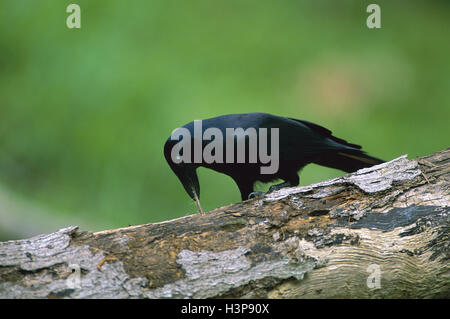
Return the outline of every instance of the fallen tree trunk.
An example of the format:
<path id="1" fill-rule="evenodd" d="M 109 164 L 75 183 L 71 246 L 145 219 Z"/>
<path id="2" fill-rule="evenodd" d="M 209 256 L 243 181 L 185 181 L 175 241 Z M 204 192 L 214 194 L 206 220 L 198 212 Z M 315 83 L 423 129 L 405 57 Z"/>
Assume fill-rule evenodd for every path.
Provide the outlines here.
<path id="1" fill-rule="evenodd" d="M 216 209 L 208 213 L 192 215 L 165 222 L 141 225 L 92 233 L 79 230 L 75 225 L 56 232 L 27 239 L 0 243 L 0 298 L 219 298 L 224 297 L 247 298 L 411 298 L 450 297 L 449 249 L 449 204 L 450 148 L 423 158 L 408 161 L 405 155 L 390 162 L 310 186 L 283 189 L 263 197 Z"/>

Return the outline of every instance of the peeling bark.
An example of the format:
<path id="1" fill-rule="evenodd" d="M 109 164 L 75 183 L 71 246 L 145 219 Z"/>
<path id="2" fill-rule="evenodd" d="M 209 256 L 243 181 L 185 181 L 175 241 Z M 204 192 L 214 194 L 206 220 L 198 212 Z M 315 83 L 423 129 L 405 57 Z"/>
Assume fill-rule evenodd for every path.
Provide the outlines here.
<path id="1" fill-rule="evenodd" d="M 283 189 L 263 197 L 219 208 L 205 214 L 196 214 L 160 223 L 141 225 L 92 233 L 83 231 L 76 226 L 67 227 L 56 232 L 27 239 L 0 243 L 0 298 L 221 298 L 226 297 L 249 298 L 425 298 L 450 297 L 449 198 L 450 148 L 420 159 L 408 160 L 405 155 L 387 163 L 360 170 L 352 174 L 308 186 Z"/>

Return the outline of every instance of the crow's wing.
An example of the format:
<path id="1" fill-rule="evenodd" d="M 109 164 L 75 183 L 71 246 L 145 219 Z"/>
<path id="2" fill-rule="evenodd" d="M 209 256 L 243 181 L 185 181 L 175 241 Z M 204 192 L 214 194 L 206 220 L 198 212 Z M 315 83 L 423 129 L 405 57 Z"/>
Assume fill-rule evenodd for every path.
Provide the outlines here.
<path id="1" fill-rule="evenodd" d="M 307 126 L 314 131 L 326 138 L 328 138 L 342 145 L 347 146 L 353 148 L 360 149 L 363 148 L 359 145 L 350 143 L 343 139 L 338 138 L 332 135 L 332 132 L 326 128 L 317 124 L 303 120 L 294 119 L 292 118 L 287 118 L 289 119 L 297 122 Z"/>

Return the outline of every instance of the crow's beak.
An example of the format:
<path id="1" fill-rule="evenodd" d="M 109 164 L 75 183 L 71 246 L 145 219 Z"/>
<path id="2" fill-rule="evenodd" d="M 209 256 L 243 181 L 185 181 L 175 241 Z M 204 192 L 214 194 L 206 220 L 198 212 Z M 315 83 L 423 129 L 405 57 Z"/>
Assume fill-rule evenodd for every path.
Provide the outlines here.
<path id="1" fill-rule="evenodd" d="M 186 191 L 193 200 L 195 200 L 200 212 L 203 213 L 203 210 L 201 206 L 199 198 L 200 196 L 200 188 L 198 178 L 196 171 L 194 167 L 184 167 L 184 169 L 177 174 L 180 180 Z"/>

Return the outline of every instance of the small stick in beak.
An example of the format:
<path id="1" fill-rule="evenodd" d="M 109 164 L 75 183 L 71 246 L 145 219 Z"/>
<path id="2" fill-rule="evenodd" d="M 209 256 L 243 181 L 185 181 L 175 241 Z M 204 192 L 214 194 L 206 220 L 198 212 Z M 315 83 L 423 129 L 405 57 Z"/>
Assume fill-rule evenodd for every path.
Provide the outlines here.
<path id="1" fill-rule="evenodd" d="M 195 190 L 193 189 L 195 188 L 192 188 L 194 196 L 194 198 L 201 214 L 204 214 L 203 210 L 201 206 L 200 202 Z"/>

